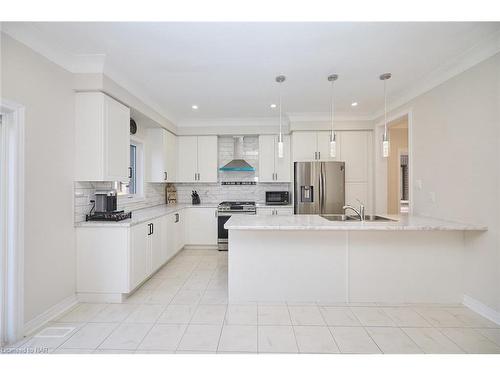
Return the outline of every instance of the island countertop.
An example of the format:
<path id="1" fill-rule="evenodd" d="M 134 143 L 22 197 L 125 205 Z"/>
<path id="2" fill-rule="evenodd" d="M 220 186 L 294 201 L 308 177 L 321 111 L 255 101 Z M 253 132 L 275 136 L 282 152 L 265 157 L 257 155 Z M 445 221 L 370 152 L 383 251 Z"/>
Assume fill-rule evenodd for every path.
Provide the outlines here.
<path id="1" fill-rule="evenodd" d="M 371 222 L 367 221 L 362 222 L 358 221 L 330 221 L 318 215 L 263 216 L 257 215 L 233 215 L 226 223 L 224 227 L 229 230 L 246 230 L 295 231 L 299 230 L 314 231 L 361 231 L 365 230 L 376 231 L 484 231 L 488 230 L 487 226 L 454 222 L 428 217 L 407 215 L 403 216 L 398 216 L 384 215 L 398 221 Z"/>

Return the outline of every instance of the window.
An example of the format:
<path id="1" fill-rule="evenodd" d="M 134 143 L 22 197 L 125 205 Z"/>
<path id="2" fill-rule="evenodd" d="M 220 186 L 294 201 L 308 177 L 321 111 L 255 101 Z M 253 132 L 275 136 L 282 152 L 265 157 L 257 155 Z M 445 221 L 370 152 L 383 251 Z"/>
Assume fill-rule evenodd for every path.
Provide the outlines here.
<path id="1" fill-rule="evenodd" d="M 129 151 L 130 158 L 129 175 L 129 182 L 115 182 L 114 186 L 117 190 L 119 196 L 126 197 L 130 199 L 136 198 L 137 199 L 143 199 L 143 147 L 142 143 L 136 140 L 132 140 Z"/>

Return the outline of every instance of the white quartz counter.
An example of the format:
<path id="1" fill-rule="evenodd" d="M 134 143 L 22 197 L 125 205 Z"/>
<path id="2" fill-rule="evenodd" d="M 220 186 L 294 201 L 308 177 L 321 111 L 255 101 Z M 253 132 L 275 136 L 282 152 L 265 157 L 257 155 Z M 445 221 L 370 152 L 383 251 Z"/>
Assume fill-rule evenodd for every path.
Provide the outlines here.
<path id="1" fill-rule="evenodd" d="M 132 218 L 125 220 L 116 222 L 110 221 L 91 221 L 75 223 L 75 227 L 127 227 L 141 223 L 188 208 L 194 208 L 198 207 L 205 208 L 215 208 L 219 205 L 215 203 L 209 203 L 205 204 L 196 205 L 188 204 L 179 204 L 167 205 L 165 204 L 142 209 L 132 211 Z"/>
<path id="2" fill-rule="evenodd" d="M 330 221 L 318 215 L 264 216 L 238 215 L 234 215 L 225 223 L 225 228 L 229 230 L 244 230 L 295 231 L 299 230 L 314 231 L 361 231 L 365 230 L 376 231 L 487 231 L 487 226 L 460 223 L 425 217 L 413 216 L 390 217 L 398 220 L 396 221 L 374 222 L 347 221 L 343 222 L 334 221 Z"/>

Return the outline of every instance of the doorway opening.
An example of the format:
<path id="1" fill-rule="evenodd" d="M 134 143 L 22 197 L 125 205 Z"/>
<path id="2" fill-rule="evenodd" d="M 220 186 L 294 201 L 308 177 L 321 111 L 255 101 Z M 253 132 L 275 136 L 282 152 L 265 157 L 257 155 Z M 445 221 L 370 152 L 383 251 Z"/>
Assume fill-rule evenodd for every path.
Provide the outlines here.
<path id="1" fill-rule="evenodd" d="M 410 201 L 410 175 L 409 144 L 409 135 L 408 116 L 406 115 L 391 122 L 389 126 L 390 153 L 387 159 L 387 213 L 397 215 L 409 213 Z"/>

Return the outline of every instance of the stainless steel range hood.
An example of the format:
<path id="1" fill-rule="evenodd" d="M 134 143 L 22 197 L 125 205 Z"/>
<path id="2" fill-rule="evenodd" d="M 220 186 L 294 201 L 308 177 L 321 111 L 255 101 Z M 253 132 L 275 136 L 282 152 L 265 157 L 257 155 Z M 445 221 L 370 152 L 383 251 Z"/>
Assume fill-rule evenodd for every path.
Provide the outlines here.
<path id="1" fill-rule="evenodd" d="M 255 168 L 253 167 L 247 162 L 243 158 L 243 148 L 244 136 L 238 136 L 234 138 L 234 146 L 233 159 L 228 163 L 222 167 L 219 168 L 220 171 L 246 171 L 250 172 L 255 171 Z"/>

